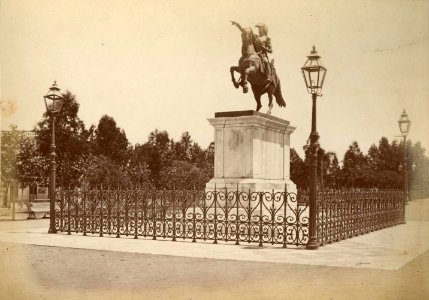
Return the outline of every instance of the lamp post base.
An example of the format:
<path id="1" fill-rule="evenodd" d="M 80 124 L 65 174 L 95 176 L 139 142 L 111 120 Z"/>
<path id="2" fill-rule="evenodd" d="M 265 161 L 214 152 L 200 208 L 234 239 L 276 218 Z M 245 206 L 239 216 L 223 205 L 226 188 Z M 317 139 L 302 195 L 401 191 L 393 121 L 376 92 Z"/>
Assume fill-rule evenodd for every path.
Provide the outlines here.
<path id="1" fill-rule="evenodd" d="M 310 250 L 314 250 L 318 249 L 317 239 L 314 236 L 313 238 L 309 238 L 309 241 L 306 246 L 306 249 Z"/>
<path id="2" fill-rule="evenodd" d="M 56 228 L 49 228 L 48 233 L 51 234 L 56 234 L 57 232 Z"/>

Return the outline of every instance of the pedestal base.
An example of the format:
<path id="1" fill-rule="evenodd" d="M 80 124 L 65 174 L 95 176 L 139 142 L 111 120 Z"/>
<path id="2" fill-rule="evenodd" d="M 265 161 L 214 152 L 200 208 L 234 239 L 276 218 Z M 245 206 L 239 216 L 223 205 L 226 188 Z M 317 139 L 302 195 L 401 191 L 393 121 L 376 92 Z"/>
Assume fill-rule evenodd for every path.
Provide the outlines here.
<path id="1" fill-rule="evenodd" d="M 214 189 L 232 191 L 239 190 L 245 192 L 277 192 L 281 191 L 296 192 L 296 186 L 290 179 L 290 135 L 296 129 L 290 125 L 289 121 L 254 111 L 236 111 L 216 113 L 214 118 L 208 120 L 214 128 L 215 138 L 215 152 L 214 177 L 206 185 L 206 191 Z"/>
<path id="2" fill-rule="evenodd" d="M 286 190 L 289 193 L 296 193 L 297 189 L 295 184 L 290 180 L 280 180 L 260 179 L 248 178 L 238 179 L 234 179 L 212 178 L 206 185 L 206 191 L 211 191 L 215 190 L 222 191 L 233 191 L 237 190 L 247 192 L 282 192 Z"/>

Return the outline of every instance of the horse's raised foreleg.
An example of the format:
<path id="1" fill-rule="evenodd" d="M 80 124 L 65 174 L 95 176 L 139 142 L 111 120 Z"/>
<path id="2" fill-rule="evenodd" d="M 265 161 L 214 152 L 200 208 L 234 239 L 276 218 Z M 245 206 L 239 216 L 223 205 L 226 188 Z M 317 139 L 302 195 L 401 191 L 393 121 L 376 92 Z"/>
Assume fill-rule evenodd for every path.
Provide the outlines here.
<path id="1" fill-rule="evenodd" d="M 248 91 L 247 83 L 248 77 L 251 72 L 255 72 L 256 70 L 255 66 L 251 65 L 251 66 L 244 70 L 243 79 L 242 78 L 243 86 L 243 93 L 247 93 Z"/>
<path id="2" fill-rule="evenodd" d="M 234 72 L 236 72 L 240 73 L 240 68 L 237 66 L 232 66 L 231 68 L 230 66 L 231 79 L 235 88 L 238 88 L 239 87 L 239 83 L 236 80 L 234 74 Z"/>

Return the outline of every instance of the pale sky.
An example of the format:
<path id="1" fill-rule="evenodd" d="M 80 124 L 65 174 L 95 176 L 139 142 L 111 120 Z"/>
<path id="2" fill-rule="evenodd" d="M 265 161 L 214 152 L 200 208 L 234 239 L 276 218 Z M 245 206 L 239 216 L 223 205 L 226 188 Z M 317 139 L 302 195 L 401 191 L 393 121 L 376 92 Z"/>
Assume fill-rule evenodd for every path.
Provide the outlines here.
<path id="1" fill-rule="evenodd" d="M 383 136 L 392 141 L 399 132 L 397 121 L 405 108 L 412 122 L 409 138 L 414 142 L 419 140 L 429 152 L 428 128 L 429 96 L 429 1 L 249 1 L 130 1 L 79 1 L 30 1 L 0 0 L 1 100 L 16 102 L 16 113 L 1 118 L 2 129 L 7 129 L 10 123 L 17 124 L 19 129 L 31 130 L 41 118 L 45 109 L 43 97 L 55 79 L 63 91 L 69 90 L 75 94 L 80 105 L 79 115 L 88 128 L 91 124 L 97 125 L 103 114 L 114 117 L 119 127 L 123 128 L 132 144 L 146 142 L 149 133 L 155 129 L 166 130 L 176 141 L 185 130 L 204 148 L 214 139 L 213 129 L 206 120 L 218 112 L 256 109 L 252 93 L 244 94 L 232 86 L 229 73 L 230 66 L 236 65 L 241 53 L 240 32 L 228 21 L 233 20 L 244 26 L 253 26 L 260 22 L 267 23 L 273 44 L 275 66 L 281 81 L 286 108 L 273 107 L 273 115 L 288 120 L 297 128 L 291 138 L 291 145 L 303 156 L 302 148 L 310 134 L 311 116 L 311 96 L 307 93 L 300 70 L 314 43 L 328 70 L 322 97 L 318 99 L 317 124 L 321 144 L 325 150 L 336 152 L 340 160 L 351 143 L 356 139 L 364 153 Z M 266 112 L 268 99 L 264 95 L 262 112 Z"/>

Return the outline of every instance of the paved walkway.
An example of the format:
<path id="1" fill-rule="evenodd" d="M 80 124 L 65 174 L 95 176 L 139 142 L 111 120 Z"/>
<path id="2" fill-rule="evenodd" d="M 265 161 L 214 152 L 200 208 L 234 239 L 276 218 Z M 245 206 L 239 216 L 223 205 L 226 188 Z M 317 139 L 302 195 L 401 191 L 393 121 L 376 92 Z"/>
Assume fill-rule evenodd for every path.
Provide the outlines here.
<path id="1" fill-rule="evenodd" d="M 118 239 L 112 236 L 101 237 L 89 235 L 85 237 L 81 234 L 68 235 L 64 233 L 53 234 L 47 234 L 48 220 L 44 220 L 20 222 L 0 222 L 0 242 L 61 247 L 83 249 L 101 250 L 161 255 L 246 261 L 338 267 L 365 268 L 387 270 L 397 270 L 429 249 L 429 199 L 412 201 L 407 207 L 407 223 L 321 247 L 317 250 L 313 251 L 302 249 L 286 249 L 268 246 L 259 247 L 255 244 L 242 244 L 238 246 L 225 243 L 214 244 L 201 242 L 193 243 L 189 241 L 154 240 L 142 238 L 135 240 L 131 237 L 122 237 Z"/>

